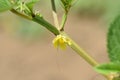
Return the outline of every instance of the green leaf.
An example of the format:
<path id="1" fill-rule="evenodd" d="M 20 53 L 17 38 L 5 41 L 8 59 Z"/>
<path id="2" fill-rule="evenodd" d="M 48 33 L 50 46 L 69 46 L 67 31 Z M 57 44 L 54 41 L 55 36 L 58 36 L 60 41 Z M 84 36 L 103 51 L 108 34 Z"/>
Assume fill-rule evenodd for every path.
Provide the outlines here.
<path id="1" fill-rule="evenodd" d="M 97 66 L 94 68 L 96 72 L 97 71 L 98 73 L 105 74 L 116 73 L 120 72 L 120 64 L 118 63 L 108 63 L 104 64 L 101 64 Z"/>
<path id="2" fill-rule="evenodd" d="M 112 62 L 116 62 L 120 63 L 120 16 L 118 16 L 113 22 L 110 26 L 108 33 L 107 40 L 107 45 L 108 49 L 109 57 Z"/>
<path id="3" fill-rule="evenodd" d="M 0 0 L 0 12 L 6 11 L 11 9 L 13 6 L 13 4 L 11 4 L 10 0 Z"/>

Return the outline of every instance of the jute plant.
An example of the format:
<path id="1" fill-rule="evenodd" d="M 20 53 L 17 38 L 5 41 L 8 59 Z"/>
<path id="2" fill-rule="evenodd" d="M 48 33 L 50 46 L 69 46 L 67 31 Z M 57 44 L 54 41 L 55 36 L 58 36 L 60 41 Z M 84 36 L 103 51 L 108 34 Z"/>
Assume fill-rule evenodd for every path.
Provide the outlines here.
<path id="1" fill-rule="evenodd" d="M 35 13 L 37 12 L 33 9 L 34 5 L 40 0 L 30 0 L 26 1 L 20 0 L 0 0 L 0 12 L 8 11 L 9 10 L 13 13 L 28 20 L 35 22 L 41 25 L 51 32 L 56 37 L 53 40 L 53 46 L 54 44 L 55 48 L 66 49 L 67 47 L 71 47 L 71 49 L 72 49 L 79 55 L 89 64 L 92 66 L 95 71 L 99 73 L 105 77 L 106 77 L 106 80 L 120 80 L 120 16 L 117 17 L 111 24 L 108 30 L 107 39 L 107 45 L 108 53 L 110 60 L 110 62 L 108 63 L 100 64 L 93 58 L 87 53 L 73 40 L 68 36 L 64 29 L 66 21 L 67 21 L 67 17 L 72 6 L 75 1 L 77 2 L 77 0 L 59 0 L 59 1 L 61 5 L 64 10 L 64 11 L 61 22 L 58 21 L 56 6 L 55 0 L 51 0 L 51 4 L 52 10 L 54 21 L 54 25 L 53 25 L 47 21 L 41 13 Z"/>

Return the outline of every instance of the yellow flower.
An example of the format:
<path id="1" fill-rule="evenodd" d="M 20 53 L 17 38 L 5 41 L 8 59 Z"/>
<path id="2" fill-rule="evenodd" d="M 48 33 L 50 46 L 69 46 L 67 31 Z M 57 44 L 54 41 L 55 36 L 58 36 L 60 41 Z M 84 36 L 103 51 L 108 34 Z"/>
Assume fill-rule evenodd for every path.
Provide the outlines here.
<path id="1" fill-rule="evenodd" d="M 64 50 L 64 48 L 65 50 L 67 45 L 71 45 L 71 43 L 69 39 L 67 37 L 60 34 L 61 35 L 57 35 L 57 36 L 53 41 L 54 47 L 57 48 L 59 47 Z"/>

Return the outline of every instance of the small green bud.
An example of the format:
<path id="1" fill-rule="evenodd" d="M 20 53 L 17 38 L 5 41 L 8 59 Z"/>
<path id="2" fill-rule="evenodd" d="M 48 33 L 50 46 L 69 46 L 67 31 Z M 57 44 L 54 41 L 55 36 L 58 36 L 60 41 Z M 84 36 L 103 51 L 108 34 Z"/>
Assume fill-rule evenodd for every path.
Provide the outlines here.
<path id="1" fill-rule="evenodd" d="M 66 12 L 67 12 L 67 14 L 70 9 L 72 5 L 72 2 L 75 0 L 61 0 L 61 1 Z"/>

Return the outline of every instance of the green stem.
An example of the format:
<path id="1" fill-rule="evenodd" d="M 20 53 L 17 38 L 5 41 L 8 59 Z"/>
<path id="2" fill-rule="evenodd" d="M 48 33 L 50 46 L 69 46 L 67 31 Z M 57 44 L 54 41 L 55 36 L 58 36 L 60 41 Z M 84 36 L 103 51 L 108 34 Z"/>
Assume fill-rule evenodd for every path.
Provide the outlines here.
<path id="1" fill-rule="evenodd" d="M 89 55 L 80 47 L 72 40 L 71 41 L 72 45 L 69 46 L 76 52 L 85 60 L 86 60 L 90 65 L 95 66 L 99 64 Z"/>
<path id="2" fill-rule="evenodd" d="M 46 28 L 50 31 L 55 35 L 59 35 L 60 33 L 57 29 L 57 28 L 52 25 L 42 18 L 42 17 L 35 15 L 32 20 L 35 22 L 38 22 L 36 23 L 40 24 Z"/>
<path id="3" fill-rule="evenodd" d="M 69 14 L 65 13 L 64 12 L 62 19 L 62 21 L 60 31 L 64 31 L 64 27 L 67 20 L 67 15 Z"/>
<path id="4" fill-rule="evenodd" d="M 32 20 L 32 17 L 25 15 L 13 9 L 12 8 L 11 12 L 17 15 L 29 20 Z"/>
<path id="5" fill-rule="evenodd" d="M 68 44 L 75 52 L 79 55 L 92 66 L 93 66 L 93 67 L 98 65 L 97 61 L 89 55 L 87 54 L 89 53 L 87 53 L 76 43 L 69 37 L 67 35 L 67 34 L 63 32 L 64 33 L 60 33 L 66 36 L 66 38 L 68 38 L 68 40 L 69 40 L 71 44 L 70 45 Z"/>
<path id="6" fill-rule="evenodd" d="M 55 0 L 51 0 L 52 8 L 52 9 L 56 14 L 57 10 L 56 12 Z"/>
<path id="7" fill-rule="evenodd" d="M 34 20 L 32 21 L 36 22 L 40 24 L 46 28 L 50 31 L 55 35 L 59 35 L 59 31 L 56 29 L 58 28 L 56 28 L 51 24 L 41 17 L 37 15 L 32 14 L 34 15 L 32 16 L 31 17 L 23 14 L 13 9 L 12 8 L 11 12 L 26 19 L 29 20 Z"/>
<path id="8" fill-rule="evenodd" d="M 68 44 L 70 48 L 71 47 L 79 56 L 80 54 L 80 58 L 81 57 L 93 67 L 97 66 L 98 65 L 100 64 L 86 52 L 75 42 L 68 36 L 67 35 L 66 33 L 62 32 L 62 34 L 66 36 L 67 39 L 68 37 L 68 41 L 69 40 L 71 44 Z M 102 75 L 108 80 L 112 80 L 111 76 L 110 75 L 100 74 Z"/>

